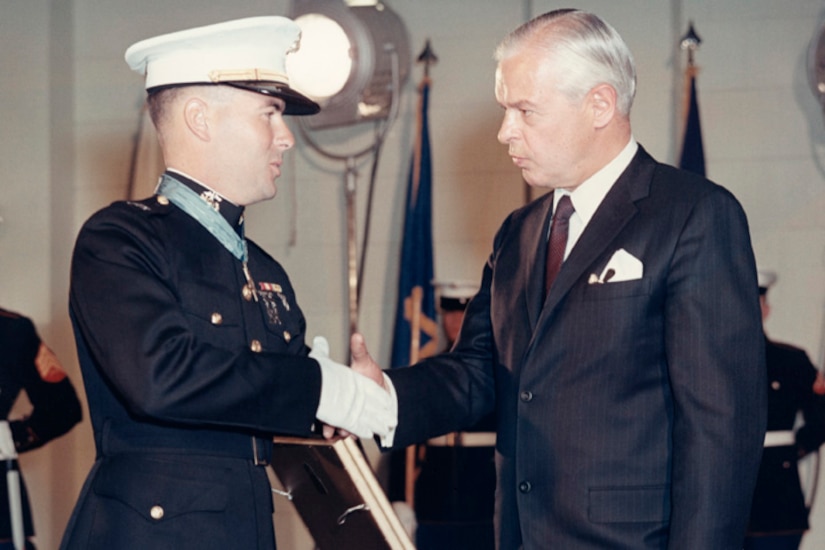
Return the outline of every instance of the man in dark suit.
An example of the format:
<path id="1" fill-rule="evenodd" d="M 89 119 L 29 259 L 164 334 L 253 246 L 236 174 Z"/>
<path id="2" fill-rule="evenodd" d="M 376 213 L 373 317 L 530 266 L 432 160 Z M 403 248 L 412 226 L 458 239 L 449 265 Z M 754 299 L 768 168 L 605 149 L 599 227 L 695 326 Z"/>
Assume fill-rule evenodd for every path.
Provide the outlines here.
<path id="1" fill-rule="evenodd" d="M 274 197 L 284 155 L 295 143 L 283 116 L 317 113 L 318 105 L 289 87 L 284 57 L 299 44 L 300 28 L 283 17 L 257 17 L 216 24 L 144 40 L 127 49 L 126 60 L 134 70 L 145 75 L 149 106 L 167 166 L 154 196 L 144 200 L 114 203 L 89 218 L 78 236 L 72 260 L 70 309 L 94 432 L 97 455 L 63 539 L 62 549 L 274 549 L 272 493 L 266 469 L 271 457 L 273 433 L 311 436 L 316 419 L 364 437 L 386 433 L 394 421 L 388 394 L 373 382 L 328 358 L 326 342 L 318 341 L 311 352 L 305 343 L 306 323 L 287 274 L 280 264 L 244 235 L 244 207 Z"/>
<path id="2" fill-rule="evenodd" d="M 538 17 L 513 31 L 498 47 L 495 95 L 504 112 L 498 137 L 529 184 L 551 192 L 511 214 L 499 229 L 477 293 L 468 306 L 459 338 L 452 351 L 404 368 L 387 371 L 398 400 L 398 428 L 383 444 L 401 446 L 468 426 L 495 408 L 497 423 L 497 537 L 500 550 L 577 549 L 741 549 L 765 429 L 764 344 L 758 302 L 755 266 L 745 214 L 730 192 L 698 176 L 656 162 L 633 138 L 629 117 L 635 86 L 635 66 L 630 52 L 615 30 L 596 16 L 574 10 L 559 10 Z M 564 234 L 563 221 L 548 232 L 557 203 L 571 217 L 560 249 L 565 259 L 545 296 L 545 271 L 562 260 L 552 253 L 546 269 L 546 243 Z"/>

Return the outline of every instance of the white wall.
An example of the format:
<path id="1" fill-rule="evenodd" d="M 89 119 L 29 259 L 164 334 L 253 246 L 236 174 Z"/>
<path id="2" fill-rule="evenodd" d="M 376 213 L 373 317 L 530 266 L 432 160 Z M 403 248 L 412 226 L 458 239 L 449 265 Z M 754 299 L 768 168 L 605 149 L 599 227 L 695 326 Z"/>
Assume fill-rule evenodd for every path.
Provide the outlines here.
<path id="1" fill-rule="evenodd" d="M 50 240 L 50 220 L 48 215 L 50 202 L 49 144 L 49 48 L 48 29 L 50 12 L 49 3 L 45 1 L 25 2 L 11 9 L 11 3 L 5 0 L 0 8 L 0 38 L 2 45 L 0 56 L 0 71 L 4 75 L 0 87 L 0 103 L 3 115 L 2 130 L 0 134 L 0 165 L 3 171 L 0 198 L 0 216 L 4 220 L 0 226 L 0 297 L 7 308 L 22 307 L 39 319 L 48 319 L 50 314 L 48 296 L 50 265 L 48 244 Z"/>
<path id="2" fill-rule="evenodd" d="M 771 294 L 774 312 L 767 325 L 771 336 L 804 346 L 816 361 L 820 357 L 825 310 L 823 251 L 825 223 L 818 214 L 825 205 L 825 124 L 805 78 L 805 55 L 808 42 L 825 13 L 820 1 L 725 0 L 673 0 L 669 2 L 592 0 L 569 3 L 602 14 L 622 33 L 637 58 L 639 87 L 633 118 L 635 136 L 655 157 L 673 163 L 679 143 L 683 53 L 676 46 L 690 18 L 704 42 L 695 57 L 701 68 L 698 84 L 709 177 L 733 190 L 747 209 L 759 264 L 778 270 L 781 280 Z M 125 66 L 122 52 L 134 41 L 163 32 L 245 16 L 286 12 L 288 0 L 242 0 L 203 2 L 195 0 L 28 0 L 0 0 L 0 96 L 2 193 L 0 203 L 0 304 L 29 313 L 61 356 L 78 387 L 82 390 L 65 309 L 69 252 L 78 227 L 95 210 L 125 195 L 129 164 L 143 97 L 140 79 Z M 478 278 L 493 235 L 504 215 L 523 202 L 524 187 L 495 135 L 501 114 L 494 100 L 492 51 L 500 37 L 527 17 L 562 5 L 549 1 L 387 0 L 408 26 L 414 55 L 429 37 L 440 61 L 433 67 L 430 118 L 434 168 L 434 218 L 436 278 Z M 290 273 L 308 322 L 309 335 L 326 334 L 339 361 L 344 359 L 347 331 L 346 239 L 342 165 L 322 159 L 300 143 L 288 161 L 278 198 L 249 209 L 249 234 L 281 261 Z M 398 122 L 391 129 L 380 160 L 359 323 L 379 361 L 388 363 L 395 304 L 402 214 L 413 127 L 414 91 L 422 69 L 413 67 Z M 63 439 L 22 459 L 32 491 L 41 548 L 55 548 L 94 453 L 88 420 Z M 825 545 L 825 504 L 817 503 L 804 549 Z M 358 180 L 358 227 L 363 229 L 369 165 L 362 163 Z M 337 131 L 332 137 L 346 138 L 349 132 Z"/>
<path id="3" fill-rule="evenodd" d="M 41 335 L 64 361 L 73 379 L 80 385 L 80 379 L 74 364 L 74 350 L 66 317 L 66 264 L 74 230 L 72 201 L 71 84 L 65 77 L 71 74 L 71 51 L 61 47 L 71 40 L 70 3 L 52 3 L 42 0 L 19 2 L 0 0 L 0 109 L 2 124 L 0 132 L 0 218 L 0 303 L 3 307 L 25 313 L 34 319 Z M 28 483 L 31 497 L 37 505 L 36 525 L 43 541 L 58 540 L 77 493 L 77 480 L 74 474 L 74 448 L 85 443 L 69 435 L 42 449 L 23 455 L 20 461 Z M 29 406 L 22 398 L 17 410 L 27 413 Z M 57 547 L 47 542 L 44 548 Z"/>

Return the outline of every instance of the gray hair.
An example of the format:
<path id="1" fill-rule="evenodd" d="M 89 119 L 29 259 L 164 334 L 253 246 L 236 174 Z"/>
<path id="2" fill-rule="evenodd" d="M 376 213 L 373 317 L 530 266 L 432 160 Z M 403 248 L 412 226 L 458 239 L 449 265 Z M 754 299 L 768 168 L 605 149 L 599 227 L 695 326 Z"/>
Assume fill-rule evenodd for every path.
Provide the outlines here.
<path id="1" fill-rule="evenodd" d="M 535 46 L 544 51 L 546 62 L 553 64 L 558 81 L 557 89 L 572 101 L 581 101 L 594 86 L 605 83 L 614 88 L 617 94 L 617 110 L 628 117 L 635 96 L 636 80 L 635 64 L 631 52 L 617 31 L 606 22 L 594 14 L 574 9 L 562 9 L 552 11 L 536 17 L 520 26 L 505 37 L 495 50 L 494 58 L 499 63 L 527 45 Z"/>

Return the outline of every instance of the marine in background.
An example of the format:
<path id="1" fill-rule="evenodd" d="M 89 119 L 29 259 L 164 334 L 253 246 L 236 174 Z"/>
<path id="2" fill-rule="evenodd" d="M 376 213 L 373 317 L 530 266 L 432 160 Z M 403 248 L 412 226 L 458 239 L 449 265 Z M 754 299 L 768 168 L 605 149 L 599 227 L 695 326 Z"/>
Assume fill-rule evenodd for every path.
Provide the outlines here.
<path id="1" fill-rule="evenodd" d="M 418 466 L 420 470 L 416 483 L 414 500 L 417 524 L 416 541 L 420 548 L 433 550 L 461 548 L 472 548 L 476 550 L 491 550 L 495 547 L 493 522 L 496 478 L 495 467 L 495 419 L 492 413 L 470 428 L 430 439 L 418 448 Z M 437 283 L 442 330 L 446 341 L 445 350 L 451 349 L 458 337 L 467 305 L 479 289 L 475 281 L 446 281 Z"/>
<path id="2" fill-rule="evenodd" d="M 42 341 L 32 320 L 21 314 L 0 308 L 0 415 L 8 420 L 16 452 L 21 453 L 37 449 L 67 432 L 82 419 L 81 406 L 73 386 L 55 353 Z M 0 550 L 12 547 L 12 533 L 6 476 L 0 477 Z M 34 535 L 31 508 L 26 488 L 21 476 L 21 496 L 24 527 L 26 538 Z M 24 390 L 32 407 L 29 413 L 19 418 L 9 419 L 9 415 L 19 396 Z M 31 541 L 27 541 L 27 548 L 35 548 Z"/>
<path id="3" fill-rule="evenodd" d="M 768 417 L 764 448 L 755 491 L 744 550 L 796 550 L 809 526 L 808 518 L 809 512 L 801 484 L 798 461 L 812 452 L 817 451 L 825 440 L 825 391 L 820 375 L 804 350 L 788 344 L 774 341 L 766 336 L 766 358 L 768 377 Z M 769 289 L 777 282 L 777 275 L 772 271 L 759 270 L 758 280 L 763 323 L 771 312 L 767 296 Z M 805 421 L 797 427 L 799 412 Z"/>

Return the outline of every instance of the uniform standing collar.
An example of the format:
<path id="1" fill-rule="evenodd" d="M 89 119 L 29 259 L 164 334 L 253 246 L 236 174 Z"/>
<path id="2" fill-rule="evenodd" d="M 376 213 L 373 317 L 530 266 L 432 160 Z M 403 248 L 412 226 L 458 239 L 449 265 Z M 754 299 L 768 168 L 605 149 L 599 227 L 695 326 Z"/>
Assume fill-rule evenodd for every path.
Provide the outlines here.
<path id="1" fill-rule="evenodd" d="M 182 183 L 199 195 L 203 200 L 219 213 L 236 231 L 241 232 L 244 220 L 243 216 L 244 212 L 244 207 L 235 204 L 207 186 L 176 170 L 169 170 L 165 173 Z"/>

